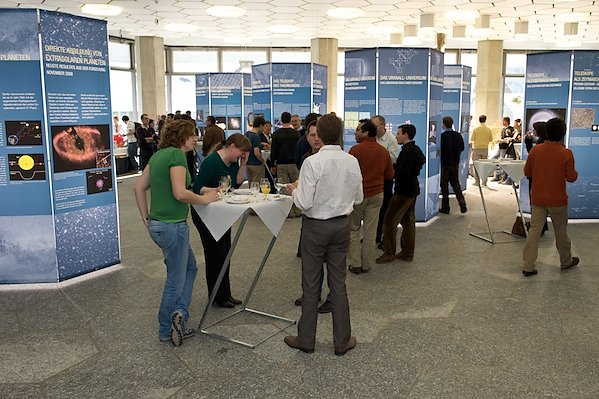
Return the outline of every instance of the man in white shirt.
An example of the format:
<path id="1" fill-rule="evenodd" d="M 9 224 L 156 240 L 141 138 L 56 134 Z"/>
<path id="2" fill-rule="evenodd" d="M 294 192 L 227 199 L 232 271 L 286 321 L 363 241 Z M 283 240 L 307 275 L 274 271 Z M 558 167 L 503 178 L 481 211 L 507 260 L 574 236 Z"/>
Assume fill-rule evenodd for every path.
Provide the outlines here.
<path id="1" fill-rule="evenodd" d="M 128 116 L 124 115 L 121 120 L 127 125 L 127 135 L 128 149 L 128 153 L 130 164 L 130 169 L 137 171 L 139 167 L 136 157 L 137 157 L 138 147 L 137 139 L 135 133 L 135 126 L 134 122 L 130 120 Z"/>
<path id="2" fill-rule="evenodd" d="M 325 115 L 317 122 L 317 133 L 323 144 L 319 152 L 307 158 L 302 165 L 297 189 L 294 185 L 287 186 L 294 199 L 295 205 L 303 211 L 305 218 L 303 222 L 301 235 L 302 275 L 302 314 L 298 324 L 298 336 L 286 336 L 284 341 L 289 346 L 307 353 L 314 352 L 318 312 L 319 280 L 323 262 L 327 265 L 329 287 L 332 293 L 334 346 L 336 355 L 341 356 L 355 347 L 357 340 L 351 334 L 350 316 L 345 282 L 346 276 L 346 262 L 350 235 L 348 215 L 352 212 L 354 205 L 361 203 L 363 199 L 361 171 L 357 159 L 343 151 L 339 144 L 343 129 L 343 122 L 334 115 Z"/>
<path id="3" fill-rule="evenodd" d="M 376 115 L 371 119 L 377 128 L 377 136 L 376 141 L 381 145 L 386 148 L 390 155 L 393 165 L 395 165 L 398 154 L 398 144 L 396 138 L 387 132 L 385 118 L 380 115 Z M 379 244 L 379 248 L 381 248 L 382 242 L 383 222 L 388 206 L 389 202 L 392 197 L 393 185 L 393 177 L 389 179 L 384 180 L 383 203 L 380 209 L 375 241 Z"/>

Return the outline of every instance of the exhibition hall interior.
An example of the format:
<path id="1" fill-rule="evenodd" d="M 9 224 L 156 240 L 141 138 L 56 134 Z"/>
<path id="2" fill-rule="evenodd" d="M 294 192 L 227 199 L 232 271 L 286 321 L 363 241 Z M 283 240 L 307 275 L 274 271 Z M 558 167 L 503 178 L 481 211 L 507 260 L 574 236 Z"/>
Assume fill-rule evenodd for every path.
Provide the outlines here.
<path id="1" fill-rule="evenodd" d="M 187 0 L 1 0 L 0 17 L 0 398 L 309 398 L 333 396 L 351 398 L 599 398 L 599 248 L 599 4 L 594 0 Z M 420 171 L 410 177 L 412 206 L 403 207 L 408 151 L 418 150 Z M 347 197 L 353 165 L 364 185 L 348 208 L 329 207 Z M 550 146 L 574 161 L 561 168 L 539 160 Z M 335 150 L 352 166 L 314 170 Z M 315 342 L 306 339 L 306 324 L 318 307 Z M 375 140 L 386 149 L 381 157 L 359 155 Z M 343 232 L 343 242 L 319 240 L 333 228 Z M 318 152 L 333 124 L 339 137 Z M 372 172 L 388 161 L 395 178 Z M 342 330 L 346 317 L 343 285 L 347 293 L 350 330 Z M 446 146 L 450 131 L 464 149 Z M 554 126 L 565 129 L 564 139 L 555 139 Z M 549 202 L 540 204 L 538 193 L 548 191 Z M 318 305 L 314 306 L 317 281 L 322 285 Z M 311 206 L 299 200 L 310 191 Z M 452 148 L 453 164 L 442 149 Z"/>

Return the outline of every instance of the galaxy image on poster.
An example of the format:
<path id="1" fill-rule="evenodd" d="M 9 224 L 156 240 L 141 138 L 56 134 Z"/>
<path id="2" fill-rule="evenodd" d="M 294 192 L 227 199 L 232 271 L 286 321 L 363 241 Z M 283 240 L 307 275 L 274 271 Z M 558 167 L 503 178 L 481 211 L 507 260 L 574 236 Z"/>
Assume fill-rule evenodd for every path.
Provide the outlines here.
<path id="1" fill-rule="evenodd" d="M 41 125 L 41 121 L 5 121 L 5 128 L 6 142 L 8 146 L 39 146 L 43 145 L 43 130 Z"/>
<path id="2" fill-rule="evenodd" d="M 26 153 L 25 154 L 9 153 L 8 157 L 10 181 L 46 181 L 46 171 L 44 154 Z"/>
<path id="3" fill-rule="evenodd" d="M 533 131 L 533 125 L 538 122 L 545 122 L 553 118 L 560 118 L 566 121 L 566 108 L 526 108 L 526 131 Z"/>
<path id="4" fill-rule="evenodd" d="M 87 188 L 87 193 L 88 195 L 108 192 L 113 190 L 112 170 L 108 169 L 100 170 L 90 171 L 86 172 Z"/>
<path id="5" fill-rule="evenodd" d="M 103 151 L 110 150 L 110 130 L 108 125 L 94 125 L 90 126 L 51 126 L 54 171 L 55 173 L 96 168 L 105 166 L 105 160 L 99 156 Z"/>
<path id="6" fill-rule="evenodd" d="M 59 280 L 63 280 L 106 267 L 119 262 L 118 228 L 114 221 L 117 217 L 117 211 L 116 204 L 112 204 L 74 211 L 56 214 L 56 224 L 61 227 L 56 229 L 57 255 Z"/>

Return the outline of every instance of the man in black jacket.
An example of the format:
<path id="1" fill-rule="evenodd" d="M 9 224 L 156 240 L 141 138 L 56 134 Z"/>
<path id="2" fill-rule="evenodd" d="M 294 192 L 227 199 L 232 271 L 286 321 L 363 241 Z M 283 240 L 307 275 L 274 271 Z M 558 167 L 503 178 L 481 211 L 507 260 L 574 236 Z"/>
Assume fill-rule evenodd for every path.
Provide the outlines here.
<path id="1" fill-rule="evenodd" d="M 444 130 L 441 136 L 441 151 L 440 155 L 441 167 L 441 185 L 442 203 L 439 213 L 449 214 L 450 210 L 449 201 L 449 189 L 448 185 L 451 184 L 453 190 L 460 207 L 461 213 L 465 213 L 467 210 L 466 204 L 458 178 L 458 170 L 461 152 L 464 150 L 464 143 L 462 135 L 452 129 L 453 125 L 453 119 L 449 116 L 444 116 L 442 122 L 442 126 Z"/>
<path id="2" fill-rule="evenodd" d="M 395 165 L 395 179 L 394 194 L 389 203 L 383 222 L 383 254 L 376 259 L 376 263 L 387 263 L 397 259 L 408 262 L 413 260 L 415 244 L 415 205 L 416 199 L 420 192 L 418 177 L 426 159 L 424 154 L 414 141 L 416 130 L 415 125 L 405 124 L 399 127 L 397 133 L 397 141 L 402 147 Z M 401 237 L 401 252 L 396 255 L 396 239 L 398 223 L 401 223 L 403 229 Z"/>
<path id="3" fill-rule="evenodd" d="M 277 177 L 283 181 L 290 183 L 295 182 L 299 177 L 299 171 L 295 163 L 295 146 L 299 139 L 299 133 L 291 126 L 291 114 L 288 112 L 282 112 L 281 117 L 282 127 L 275 132 L 272 137 L 271 152 L 271 160 L 275 163 L 277 171 Z"/>

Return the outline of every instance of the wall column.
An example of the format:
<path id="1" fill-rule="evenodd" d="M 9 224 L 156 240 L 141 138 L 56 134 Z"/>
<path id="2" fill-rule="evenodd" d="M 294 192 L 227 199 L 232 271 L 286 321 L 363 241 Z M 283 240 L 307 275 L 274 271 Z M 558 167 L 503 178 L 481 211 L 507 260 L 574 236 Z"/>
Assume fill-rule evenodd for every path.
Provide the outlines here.
<path id="1" fill-rule="evenodd" d="M 477 55 L 477 64 L 476 85 L 475 89 L 476 97 L 476 115 L 473 116 L 475 121 L 479 115 L 484 114 L 487 116 L 487 125 L 501 125 L 500 118 L 501 118 L 503 83 L 502 75 L 503 69 L 503 40 L 484 40 L 478 42 Z"/>
<path id="2" fill-rule="evenodd" d="M 343 113 L 343 109 L 337 109 L 337 88 L 338 40 L 334 38 L 313 38 L 311 41 L 311 62 L 328 66 L 328 74 L 327 78 L 328 82 L 327 87 L 327 113 L 334 111 L 336 112 L 338 116 L 342 117 Z"/>
<path id="3" fill-rule="evenodd" d="M 165 82 L 164 41 L 162 37 L 153 37 L 141 36 L 136 38 L 136 51 L 138 83 L 141 94 L 140 98 L 141 102 L 138 106 L 142 113 L 146 113 L 152 119 L 159 115 L 166 113 Z"/>

